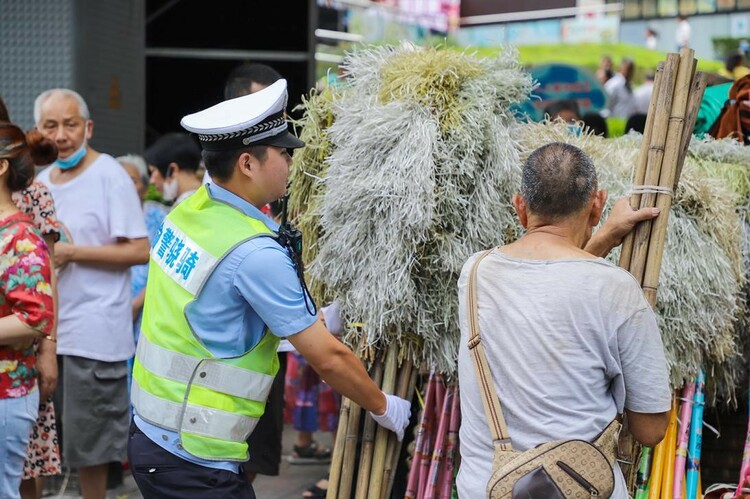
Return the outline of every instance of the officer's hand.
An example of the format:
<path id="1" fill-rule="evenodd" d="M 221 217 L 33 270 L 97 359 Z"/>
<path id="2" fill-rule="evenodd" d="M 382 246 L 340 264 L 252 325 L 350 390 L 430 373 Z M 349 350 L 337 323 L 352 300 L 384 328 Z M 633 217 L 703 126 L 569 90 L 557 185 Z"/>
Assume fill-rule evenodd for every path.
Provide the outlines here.
<path id="1" fill-rule="evenodd" d="M 386 398 L 386 411 L 381 415 L 370 413 L 375 421 L 382 426 L 396 433 L 398 441 L 402 441 L 406 427 L 408 426 L 411 414 L 411 404 L 407 401 L 394 395 L 384 394 Z"/>

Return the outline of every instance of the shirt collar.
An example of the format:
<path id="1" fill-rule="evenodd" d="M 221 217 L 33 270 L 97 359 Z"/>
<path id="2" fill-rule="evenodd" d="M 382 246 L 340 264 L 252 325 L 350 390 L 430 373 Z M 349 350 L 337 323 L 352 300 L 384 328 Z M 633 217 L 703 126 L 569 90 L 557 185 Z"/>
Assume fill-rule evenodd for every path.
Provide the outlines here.
<path id="1" fill-rule="evenodd" d="M 216 200 L 223 202 L 237 209 L 246 215 L 261 221 L 271 230 L 275 232 L 279 230 L 279 225 L 272 219 L 263 213 L 257 208 L 247 201 L 226 189 L 213 183 L 209 183 L 205 185 L 210 196 Z"/>

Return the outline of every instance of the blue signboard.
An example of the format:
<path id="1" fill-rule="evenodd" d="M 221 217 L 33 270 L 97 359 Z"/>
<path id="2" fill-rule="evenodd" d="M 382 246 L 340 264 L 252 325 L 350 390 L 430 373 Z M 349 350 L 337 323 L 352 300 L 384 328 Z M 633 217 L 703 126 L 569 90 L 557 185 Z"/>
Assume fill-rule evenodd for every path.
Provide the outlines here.
<path id="1" fill-rule="evenodd" d="M 581 115 L 591 112 L 598 112 L 606 107 L 606 94 L 602 86 L 594 76 L 583 69 L 574 66 L 561 64 L 538 65 L 530 69 L 531 76 L 538 85 L 532 93 L 531 99 L 521 105 L 521 111 L 535 121 L 540 121 L 544 116 L 544 109 L 557 101 L 569 99 L 575 100 L 578 104 Z"/>

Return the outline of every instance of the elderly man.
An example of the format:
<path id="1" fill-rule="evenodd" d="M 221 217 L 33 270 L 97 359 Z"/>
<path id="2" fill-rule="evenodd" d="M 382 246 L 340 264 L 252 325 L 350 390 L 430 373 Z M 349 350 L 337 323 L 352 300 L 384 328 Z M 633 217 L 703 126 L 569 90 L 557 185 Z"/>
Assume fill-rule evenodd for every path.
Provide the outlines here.
<path id="1" fill-rule="evenodd" d="M 477 277 L 477 297 L 480 333 L 514 449 L 523 451 L 548 441 L 571 439 L 593 440 L 619 413 L 626 412 L 633 437 L 648 447 L 660 442 L 666 429 L 671 399 L 663 347 L 654 315 L 632 275 L 595 255 L 605 255 L 638 221 L 654 216 L 652 208 L 634 212 L 624 200 L 617 202 L 609 221 L 592 239 L 592 228 L 598 224 L 607 195 L 598 189 L 593 162 L 580 150 L 568 144 L 552 143 L 534 151 L 523 166 L 521 193 L 512 199 L 526 234 L 515 242 L 494 250 L 480 262 Z M 467 343 L 469 335 L 466 293 L 469 272 L 479 255 L 474 255 L 465 265 L 458 283 L 461 339 L 459 354 L 462 423 L 460 430 L 462 463 L 457 482 L 460 497 L 483 497 L 492 469 L 493 444 Z M 623 476 L 615 465 L 615 498 L 627 498 Z"/>
<path id="2" fill-rule="evenodd" d="M 402 436 L 410 415 L 410 404 L 403 399 L 382 393 L 350 350 L 331 335 L 320 320 L 303 283 L 296 238 L 260 212 L 260 207 L 285 195 L 291 159 L 288 149 L 305 145 L 288 132 L 284 113 L 287 97 L 286 80 L 280 80 L 261 91 L 224 102 L 182 119 L 182 126 L 200 137 L 205 164 L 212 180 L 174 209 L 167 217 L 152 249 L 141 336 L 139 340 L 133 374 L 132 396 L 135 412 L 129 445 L 130 461 L 138 487 L 146 499 L 221 497 L 231 499 L 256 497 L 240 466 L 249 459 L 247 438 L 257 425 L 279 365 L 277 350 L 280 338 L 287 338 L 332 387 L 372 413 L 375 421 Z"/>
<path id="3" fill-rule="evenodd" d="M 59 299 L 58 354 L 63 355 L 62 372 L 62 425 L 64 429 L 63 460 L 67 466 L 79 469 L 81 489 L 85 499 L 104 499 L 106 492 L 107 463 L 125 460 L 129 417 L 126 360 L 134 354 L 129 267 L 147 262 L 149 249 L 146 230 L 142 217 L 131 215 L 140 211 L 140 203 L 131 179 L 111 156 L 97 152 L 88 145 L 93 133 L 93 124 L 86 103 L 78 93 L 66 89 L 52 89 L 41 94 L 35 101 L 34 114 L 38 129 L 57 144 L 58 160 L 37 178 L 48 187 L 54 199 L 59 219 L 67 229 L 71 240 L 55 244 L 55 264 L 59 271 Z"/>

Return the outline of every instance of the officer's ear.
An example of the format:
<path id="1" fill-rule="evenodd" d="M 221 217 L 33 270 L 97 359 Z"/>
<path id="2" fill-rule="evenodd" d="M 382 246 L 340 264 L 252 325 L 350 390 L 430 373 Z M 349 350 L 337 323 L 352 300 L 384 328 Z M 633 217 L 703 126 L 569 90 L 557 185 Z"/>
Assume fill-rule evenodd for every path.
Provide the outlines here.
<path id="1" fill-rule="evenodd" d="M 259 161 L 256 157 L 251 154 L 247 152 L 244 152 L 239 155 L 237 162 L 237 167 L 239 170 L 240 174 L 248 178 L 252 179 L 255 173 L 260 165 Z"/>

